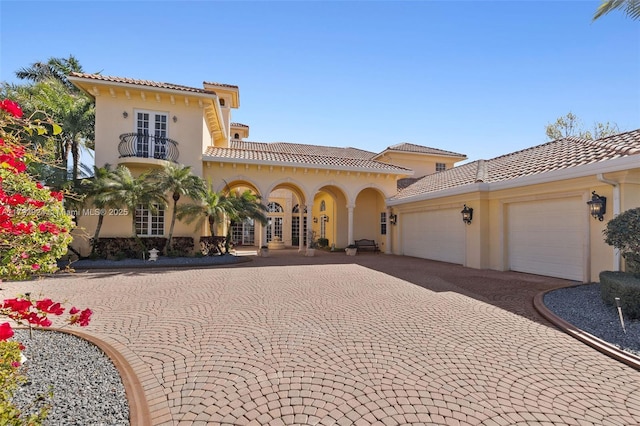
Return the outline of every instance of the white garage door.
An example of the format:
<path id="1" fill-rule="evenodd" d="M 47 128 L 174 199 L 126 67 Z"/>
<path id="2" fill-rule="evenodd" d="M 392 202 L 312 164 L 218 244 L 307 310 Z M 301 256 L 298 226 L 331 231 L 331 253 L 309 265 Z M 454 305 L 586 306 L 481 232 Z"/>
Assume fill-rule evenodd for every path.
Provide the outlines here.
<path id="1" fill-rule="evenodd" d="M 509 266 L 511 270 L 575 280 L 583 282 L 584 272 L 584 263 L 583 248 L 587 240 L 585 219 L 589 219 L 585 213 L 586 207 L 580 198 L 561 199 L 509 204 L 508 209 L 508 234 L 507 238 L 509 261 Z"/>
<path id="2" fill-rule="evenodd" d="M 402 222 L 402 246 L 404 255 L 459 264 L 464 264 L 465 258 L 465 227 L 459 209 L 450 209 L 425 212 L 403 214 L 401 218 Z"/>

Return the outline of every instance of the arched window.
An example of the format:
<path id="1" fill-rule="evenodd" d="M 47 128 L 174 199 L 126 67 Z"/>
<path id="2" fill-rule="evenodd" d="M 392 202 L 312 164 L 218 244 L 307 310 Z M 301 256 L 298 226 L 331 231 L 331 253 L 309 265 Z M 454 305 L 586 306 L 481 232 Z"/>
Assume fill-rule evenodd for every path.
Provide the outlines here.
<path id="1" fill-rule="evenodd" d="M 240 137 L 239 133 L 235 133 L 234 135 L 234 139 L 239 139 Z"/>
<path id="2" fill-rule="evenodd" d="M 322 200 L 320 204 L 320 210 L 321 212 L 326 211 L 326 204 L 324 200 Z"/>
<path id="3" fill-rule="evenodd" d="M 300 208 L 299 204 L 296 204 L 292 209 L 292 213 L 296 214 L 300 213 Z M 307 213 L 307 207 L 305 204 L 303 213 Z"/>
<path id="4" fill-rule="evenodd" d="M 221 106 L 225 106 L 225 100 L 221 98 L 219 101 Z"/>
<path id="5" fill-rule="evenodd" d="M 267 206 L 269 214 L 270 213 L 284 213 L 284 210 L 280 204 L 276 202 L 269 202 Z"/>

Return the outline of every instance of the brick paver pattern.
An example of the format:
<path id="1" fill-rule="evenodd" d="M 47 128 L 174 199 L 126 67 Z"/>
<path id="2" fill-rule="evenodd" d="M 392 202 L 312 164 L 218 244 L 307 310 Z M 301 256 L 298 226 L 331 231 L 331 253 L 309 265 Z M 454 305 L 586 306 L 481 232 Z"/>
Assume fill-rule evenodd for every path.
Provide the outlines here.
<path id="1" fill-rule="evenodd" d="M 325 254 L 306 259 L 296 252 L 290 252 L 232 267 L 168 271 L 147 270 L 63 275 L 37 282 L 3 283 L 0 298 L 13 297 L 17 292 L 30 291 L 95 309 L 94 320 L 86 331 L 110 343 L 125 356 L 142 382 L 155 424 L 180 425 L 218 424 L 241 425 L 393 425 L 408 424 L 485 425 L 640 425 L 640 373 L 580 343 L 541 320 L 530 307 L 531 295 L 543 288 L 569 284 L 564 281 L 522 274 L 472 270 L 452 265 L 396 256 Z"/>

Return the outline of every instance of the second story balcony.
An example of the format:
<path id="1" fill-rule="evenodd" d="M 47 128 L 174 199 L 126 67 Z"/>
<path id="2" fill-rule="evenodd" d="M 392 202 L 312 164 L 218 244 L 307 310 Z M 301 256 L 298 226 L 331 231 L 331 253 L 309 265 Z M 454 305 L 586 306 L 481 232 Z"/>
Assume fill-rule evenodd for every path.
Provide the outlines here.
<path id="1" fill-rule="evenodd" d="M 166 137 L 157 136 L 141 133 L 127 133 L 120 135 L 120 142 L 118 146 L 118 150 L 121 158 L 137 158 L 169 161 L 177 163 L 179 154 L 176 141 Z"/>

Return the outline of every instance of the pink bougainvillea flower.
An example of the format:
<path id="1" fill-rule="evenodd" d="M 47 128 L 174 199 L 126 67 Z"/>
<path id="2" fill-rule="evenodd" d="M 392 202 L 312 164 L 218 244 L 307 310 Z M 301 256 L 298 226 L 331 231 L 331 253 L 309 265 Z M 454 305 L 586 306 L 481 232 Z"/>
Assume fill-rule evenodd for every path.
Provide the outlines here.
<path id="1" fill-rule="evenodd" d="M 23 312 L 28 310 L 32 305 L 32 301 L 25 299 L 19 299 L 16 298 L 12 299 L 5 299 L 4 301 L 3 308 L 9 309 L 14 312 Z"/>
<path id="2" fill-rule="evenodd" d="M 41 311 L 49 313 L 56 315 L 63 315 L 64 309 L 60 303 L 54 302 L 50 299 L 47 298 L 36 302 L 36 308 Z"/>
<path id="3" fill-rule="evenodd" d="M 0 109 L 4 110 L 16 117 L 20 119 L 23 115 L 23 112 L 20 107 L 16 102 L 6 99 L 2 101 L 0 101 Z"/>
<path id="4" fill-rule="evenodd" d="M 73 325 L 73 324 L 77 324 L 82 327 L 89 325 L 90 319 L 93 312 L 89 309 L 86 309 L 80 312 L 77 308 L 73 307 L 69 312 L 72 316 L 69 319 L 69 323 Z"/>
<path id="5" fill-rule="evenodd" d="M 51 245 L 49 244 L 45 244 L 41 246 L 41 248 L 43 252 L 47 252 L 51 251 Z"/>
<path id="6" fill-rule="evenodd" d="M 85 309 L 80 313 L 79 324 L 82 328 L 88 325 L 90 321 L 91 316 L 93 312 L 89 309 Z"/>
<path id="7" fill-rule="evenodd" d="M 14 333 L 9 323 L 5 322 L 6 323 L 0 324 L 0 341 L 4 341 L 8 339 L 14 335 Z"/>
<path id="8" fill-rule="evenodd" d="M 22 259 L 26 259 L 30 257 L 28 253 L 24 252 L 22 252 L 20 256 Z"/>
<path id="9" fill-rule="evenodd" d="M 20 365 L 20 362 L 15 361 L 11 363 L 11 365 L 13 368 L 17 368 L 20 367 L 21 363 Z"/>
<path id="10" fill-rule="evenodd" d="M 40 265 L 38 264 L 32 264 L 31 266 L 32 270 L 38 270 L 40 269 Z"/>
<path id="11" fill-rule="evenodd" d="M 62 192 L 52 191 L 50 193 L 51 197 L 55 198 L 58 201 L 62 201 L 63 199 L 63 194 Z"/>

